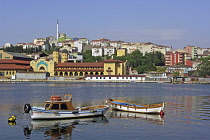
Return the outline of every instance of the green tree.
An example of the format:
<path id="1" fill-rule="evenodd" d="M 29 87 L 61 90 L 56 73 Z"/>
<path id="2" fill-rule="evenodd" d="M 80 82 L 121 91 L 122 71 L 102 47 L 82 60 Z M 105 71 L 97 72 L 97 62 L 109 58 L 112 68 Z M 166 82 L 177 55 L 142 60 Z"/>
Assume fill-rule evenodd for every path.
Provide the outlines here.
<path id="1" fill-rule="evenodd" d="M 100 62 L 104 59 L 100 56 L 96 56 L 95 59 L 97 62 Z"/>
<path id="2" fill-rule="evenodd" d="M 196 72 L 198 75 L 199 76 L 206 77 L 210 75 L 210 61 L 209 61 L 206 59 L 204 59 L 202 63 L 198 65 Z"/>
<path id="3" fill-rule="evenodd" d="M 144 66 L 138 66 L 137 69 L 136 69 L 139 74 L 143 74 L 145 71 Z"/>
<path id="4" fill-rule="evenodd" d="M 174 72 L 173 73 L 174 77 L 178 77 L 180 74 L 180 73 L 176 71 Z"/>
<path id="5" fill-rule="evenodd" d="M 84 62 L 95 62 L 95 58 L 96 57 L 92 56 L 92 51 L 90 50 L 86 50 L 84 54 L 83 53 Z"/>

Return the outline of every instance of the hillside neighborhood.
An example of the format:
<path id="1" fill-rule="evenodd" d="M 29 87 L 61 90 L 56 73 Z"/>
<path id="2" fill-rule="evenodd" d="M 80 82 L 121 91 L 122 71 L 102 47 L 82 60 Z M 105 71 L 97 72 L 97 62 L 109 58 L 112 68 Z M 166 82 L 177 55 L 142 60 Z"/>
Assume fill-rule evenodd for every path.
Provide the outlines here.
<path id="1" fill-rule="evenodd" d="M 49 77 L 55 77 L 52 79 L 90 79 L 100 80 L 107 79 L 103 76 L 113 75 L 115 80 L 119 79 L 123 80 L 125 78 L 130 79 L 134 82 L 138 75 L 142 82 L 142 77 L 159 78 L 151 80 L 152 81 L 160 81 L 166 78 L 169 82 L 171 77 L 179 77 L 183 82 L 183 78 L 196 77 L 208 77 L 208 71 L 204 74 L 199 74 L 198 68 L 202 68 L 201 65 L 204 60 L 208 60 L 210 53 L 210 48 L 202 48 L 194 46 L 186 46 L 182 49 L 174 49 L 170 46 L 159 45 L 149 42 L 145 43 L 118 41 L 111 41 L 110 39 L 102 38 L 94 40 L 90 40 L 86 38 L 79 38 L 75 37 L 73 38 L 67 37 L 65 33 L 60 33 L 57 38 L 51 36 L 44 38 L 35 38 L 32 43 L 19 43 L 15 44 L 7 43 L 0 49 L 0 78 L 14 79 L 18 78 L 18 72 L 20 78 L 20 72 L 22 75 L 21 79 L 27 79 L 26 74 L 24 78 L 23 73 L 33 73 L 31 76 L 32 79 L 40 79 L 32 76 L 36 73 L 48 73 Z M 46 79 L 46 74 L 43 78 Z"/>

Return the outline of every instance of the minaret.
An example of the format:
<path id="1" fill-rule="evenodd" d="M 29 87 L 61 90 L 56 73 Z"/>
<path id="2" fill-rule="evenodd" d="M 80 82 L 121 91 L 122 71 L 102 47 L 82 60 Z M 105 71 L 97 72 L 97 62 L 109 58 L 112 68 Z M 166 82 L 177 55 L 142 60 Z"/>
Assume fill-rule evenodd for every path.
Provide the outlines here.
<path id="1" fill-rule="evenodd" d="M 59 37 L 59 23 L 57 18 L 57 41 Z"/>

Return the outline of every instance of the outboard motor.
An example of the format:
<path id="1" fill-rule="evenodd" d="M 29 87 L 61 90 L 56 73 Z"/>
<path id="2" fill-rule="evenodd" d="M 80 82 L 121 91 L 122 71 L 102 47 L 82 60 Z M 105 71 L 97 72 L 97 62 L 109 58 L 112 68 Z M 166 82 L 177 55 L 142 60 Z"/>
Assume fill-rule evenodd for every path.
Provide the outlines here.
<path id="1" fill-rule="evenodd" d="M 31 109 L 31 108 L 30 104 L 25 104 L 24 107 L 24 113 L 29 113 Z"/>

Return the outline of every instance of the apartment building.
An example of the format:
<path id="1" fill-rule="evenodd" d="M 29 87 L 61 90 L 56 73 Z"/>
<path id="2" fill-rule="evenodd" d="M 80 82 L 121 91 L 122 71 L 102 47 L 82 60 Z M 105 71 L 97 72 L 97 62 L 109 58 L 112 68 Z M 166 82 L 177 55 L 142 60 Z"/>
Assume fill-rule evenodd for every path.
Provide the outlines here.
<path id="1" fill-rule="evenodd" d="M 93 40 L 89 43 L 93 46 L 110 46 L 110 40 L 109 39 L 101 38 L 100 39 L 94 40 Z"/>
<path id="2" fill-rule="evenodd" d="M 92 56 L 103 56 L 104 53 L 104 49 L 102 47 L 98 46 L 94 46 L 92 49 Z"/>
<path id="3" fill-rule="evenodd" d="M 168 66 L 173 66 L 177 64 L 181 64 L 184 65 L 185 63 L 185 54 L 187 53 L 175 52 L 167 52 L 165 55 L 165 65 Z"/>

